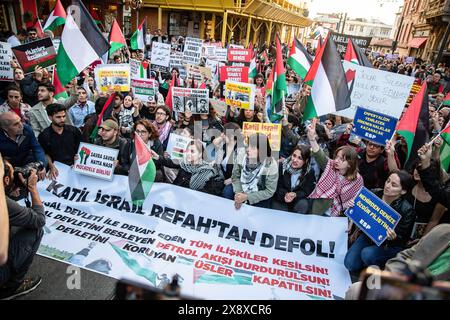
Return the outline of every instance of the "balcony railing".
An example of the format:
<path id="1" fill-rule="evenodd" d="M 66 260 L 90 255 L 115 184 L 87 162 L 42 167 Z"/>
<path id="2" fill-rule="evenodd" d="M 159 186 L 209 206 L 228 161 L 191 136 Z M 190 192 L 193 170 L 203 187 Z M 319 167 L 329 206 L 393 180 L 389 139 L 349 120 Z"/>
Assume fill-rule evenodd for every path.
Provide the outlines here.
<path id="1" fill-rule="evenodd" d="M 425 19 L 430 19 L 442 16 L 450 16 L 450 0 L 429 0 L 427 9 L 425 12 Z"/>

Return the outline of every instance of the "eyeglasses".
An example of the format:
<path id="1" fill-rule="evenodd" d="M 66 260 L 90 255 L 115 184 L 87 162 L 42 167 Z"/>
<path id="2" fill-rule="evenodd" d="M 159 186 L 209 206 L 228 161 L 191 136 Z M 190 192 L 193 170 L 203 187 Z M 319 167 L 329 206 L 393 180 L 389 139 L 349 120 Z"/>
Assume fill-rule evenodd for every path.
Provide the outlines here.
<path id="1" fill-rule="evenodd" d="M 164 112 L 156 112 L 155 115 L 160 115 L 165 116 L 168 115 Z"/>
<path id="2" fill-rule="evenodd" d="M 332 123 L 330 122 L 325 122 L 325 125 L 332 125 Z"/>
<path id="3" fill-rule="evenodd" d="M 381 146 L 373 143 L 367 143 L 367 147 L 380 148 L 381 148 Z"/>

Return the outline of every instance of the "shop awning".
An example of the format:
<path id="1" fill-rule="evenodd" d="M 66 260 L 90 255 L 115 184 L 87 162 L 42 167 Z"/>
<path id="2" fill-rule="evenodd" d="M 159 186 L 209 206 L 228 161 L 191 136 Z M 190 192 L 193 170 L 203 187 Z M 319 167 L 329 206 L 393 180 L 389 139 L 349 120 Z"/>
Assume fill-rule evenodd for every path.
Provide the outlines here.
<path id="1" fill-rule="evenodd" d="M 414 48 L 420 48 L 427 40 L 427 38 L 413 38 L 408 45 L 409 47 Z"/>

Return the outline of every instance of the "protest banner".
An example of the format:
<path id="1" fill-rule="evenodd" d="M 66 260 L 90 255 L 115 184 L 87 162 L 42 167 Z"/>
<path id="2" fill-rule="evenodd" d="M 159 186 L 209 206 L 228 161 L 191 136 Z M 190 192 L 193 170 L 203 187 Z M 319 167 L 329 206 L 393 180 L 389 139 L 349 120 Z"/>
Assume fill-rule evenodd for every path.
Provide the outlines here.
<path id="1" fill-rule="evenodd" d="M 225 100 L 228 105 L 239 108 L 252 110 L 254 109 L 255 91 L 256 86 L 252 84 L 245 83 L 232 81 L 227 80 L 225 84 Z"/>
<path id="2" fill-rule="evenodd" d="M 399 54 L 394 54 L 388 53 L 390 54 L 386 54 L 384 58 L 389 61 L 396 60 L 399 58 Z"/>
<path id="3" fill-rule="evenodd" d="M 415 57 L 406 57 L 405 59 L 405 63 L 407 64 L 411 64 L 414 63 L 415 59 Z"/>
<path id="4" fill-rule="evenodd" d="M 146 103 L 150 101 L 153 101 L 155 96 L 158 91 L 158 86 L 156 80 L 152 79 L 131 79 L 131 87 L 133 94 L 134 97 L 139 99 L 144 103 Z"/>
<path id="5" fill-rule="evenodd" d="M 343 65 L 345 72 L 352 69 L 355 73 L 355 79 L 351 87 L 351 107 L 336 113 L 338 115 L 352 119 L 354 118 L 358 106 L 380 113 L 389 115 L 397 119 L 401 116 L 403 110 L 410 93 L 415 78 L 394 73 L 361 66 L 355 64 L 347 61 L 343 61 Z"/>
<path id="6" fill-rule="evenodd" d="M 192 79 L 192 78 L 197 81 L 205 81 L 213 79 L 212 78 L 211 68 L 202 67 L 195 65 L 189 64 L 185 64 L 184 67 L 186 71 L 186 75 L 187 79 Z"/>
<path id="7" fill-rule="evenodd" d="M 225 101 L 214 99 L 210 99 L 210 103 L 220 117 L 225 117 L 227 109 L 227 105 Z"/>
<path id="8" fill-rule="evenodd" d="M 39 67 L 46 68 L 52 66 L 56 64 L 56 51 L 52 41 L 49 37 L 47 37 L 21 45 L 13 47 L 12 50 L 15 56 L 25 75 L 34 72 L 36 66 L 41 66 Z"/>
<path id="9" fill-rule="evenodd" d="M 281 143 L 281 124 L 261 123 L 248 122 L 244 122 L 242 131 L 245 138 L 246 139 L 252 134 L 256 133 L 260 133 L 264 134 L 268 137 L 269 141 L 272 151 L 280 151 Z"/>
<path id="10" fill-rule="evenodd" d="M 0 42 L 0 81 L 13 81 L 14 79 L 13 69 L 11 65 L 12 53 L 10 44 L 5 42 Z"/>
<path id="11" fill-rule="evenodd" d="M 183 62 L 183 53 L 181 52 L 171 52 L 170 58 L 170 62 L 169 66 L 171 71 L 174 68 L 178 68 L 180 74 L 180 78 L 185 79 L 186 79 L 186 73 L 185 66 Z"/>
<path id="12" fill-rule="evenodd" d="M 115 91 L 130 92 L 130 64 L 107 64 L 105 65 L 100 65 L 96 66 L 94 70 L 97 89 L 102 92 L 107 92 L 111 87 Z"/>
<path id="13" fill-rule="evenodd" d="M 226 80 L 239 82 L 248 83 L 249 67 L 242 67 L 226 66 L 222 66 L 220 69 L 220 80 L 221 82 L 225 82 Z"/>
<path id="14" fill-rule="evenodd" d="M 337 50 L 340 53 L 345 52 L 347 47 L 349 38 L 352 38 L 354 42 L 355 43 L 361 48 L 363 49 L 368 48 L 372 39 L 372 37 L 365 37 L 350 35 L 343 34 L 332 32 L 331 31 L 331 36 L 333 40 L 336 44 Z"/>
<path id="15" fill-rule="evenodd" d="M 46 208 L 46 229 L 37 254 L 117 279 L 126 279 L 153 287 L 164 286 L 165 280 L 177 274 L 182 294 L 202 299 L 302 299 L 326 300 L 342 299 L 351 283 L 349 274 L 343 264 L 347 249 L 347 219 L 294 214 L 286 212 L 254 207 L 244 204 L 237 214 L 233 201 L 169 184 L 155 183 L 144 204 L 139 206 L 132 204 L 129 190 L 127 177 L 118 175 L 110 182 L 77 175 L 66 165 L 55 163 L 60 175 L 54 180 L 45 180 L 38 183 L 38 191 Z"/>
<path id="16" fill-rule="evenodd" d="M 186 64 L 200 65 L 201 54 L 202 52 L 202 39 L 187 37 L 185 41 L 185 43 L 183 55 L 183 62 Z"/>
<path id="17" fill-rule="evenodd" d="M 209 96 L 208 89 L 183 88 L 179 87 L 173 87 L 172 90 L 173 112 L 181 112 L 190 111 L 194 114 L 209 114 Z"/>
<path id="18" fill-rule="evenodd" d="M 401 218 L 401 216 L 387 204 L 367 189 L 368 188 L 363 187 L 355 198 L 354 203 L 354 207 L 347 209 L 345 213 L 356 225 L 359 228 L 371 239 L 379 246 L 386 240 L 388 228 L 394 229 Z"/>
<path id="19" fill-rule="evenodd" d="M 174 133 L 170 133 L 169 139 L 166 150 L 169 155 L 170 155 L 170 159 L 173 161 L 175 160 L 182 161 L 184 157 L 184 152 L 186 149 L 188 145 L 192 140 L 191 138 L 183 136 Z"/>
<path id="20" fill-rule="evenodd" d="M 170 60 L 171 49 L 171 45 L 169 44 L 162 43 L 158 42 L 153 42 L 152 46 L 151 57 L 151 70 L 164 72 L 167 73 L 169 72 Z"/>
<path id="21" fill-rule="evenodd" d="M 252 50 L 250 49 L 239 49 L 232 48 L 228 49 L 228 62 L 250 63 L 252 56 Z"/>
<path id="22" fill-rule="evenodd" d="M 81 142 L 77 153 L 78 157 L 73 166 L 74 171 L 79 173 L 97 178 L 111 181 L 113 179 L 114 171 L 114 163 L 118 156 L 119 150 Z"/>
<path id="23" fill-rule="evenodd" d="M 362 138 L 373 142 L 380 145 L 385 145 L 387 140 L 391 140 L 395 130 L 397 122 L 397 119 L 374 111 L 368 110 L 364 108 L 358 107 L 355 115 L 353 123 L 354 123 L 353 133 L 358 136 Z"/>

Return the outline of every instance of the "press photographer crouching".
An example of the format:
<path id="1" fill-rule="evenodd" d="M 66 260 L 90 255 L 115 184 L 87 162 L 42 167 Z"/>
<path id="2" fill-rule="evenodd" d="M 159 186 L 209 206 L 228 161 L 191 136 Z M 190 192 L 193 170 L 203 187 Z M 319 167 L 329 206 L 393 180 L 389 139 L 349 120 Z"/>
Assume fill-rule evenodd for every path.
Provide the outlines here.
<path id="1" fill-rule="evenodd" d="M 6 264 L 0 266 L 0 300 L 6 300 L 13 299 L 28 293 L 36 289 L 41 281 L 41 277 L 25 277 L 32 263 L 34 257 L 39 247 L 43 234 L 43 228 L 45 224 L 45 214 L 44 207 L 38 192 L 37 187 L 38 178 L 36 169 L 28 167 L 22 169 L 22 172 L 16 174 L 11 162 L 5 159 L 4 164 L 4 169 L 0 170 L 0 176 L 4 185 L 9 222 L 10 233 L 7 259 Z M 31 206 L 23 207 L 9 197 L 9 193 L 13 190 L 18 183 L 15 179 L 20 180 L 21 185 L 27 186 L 31 200 Z"/>

